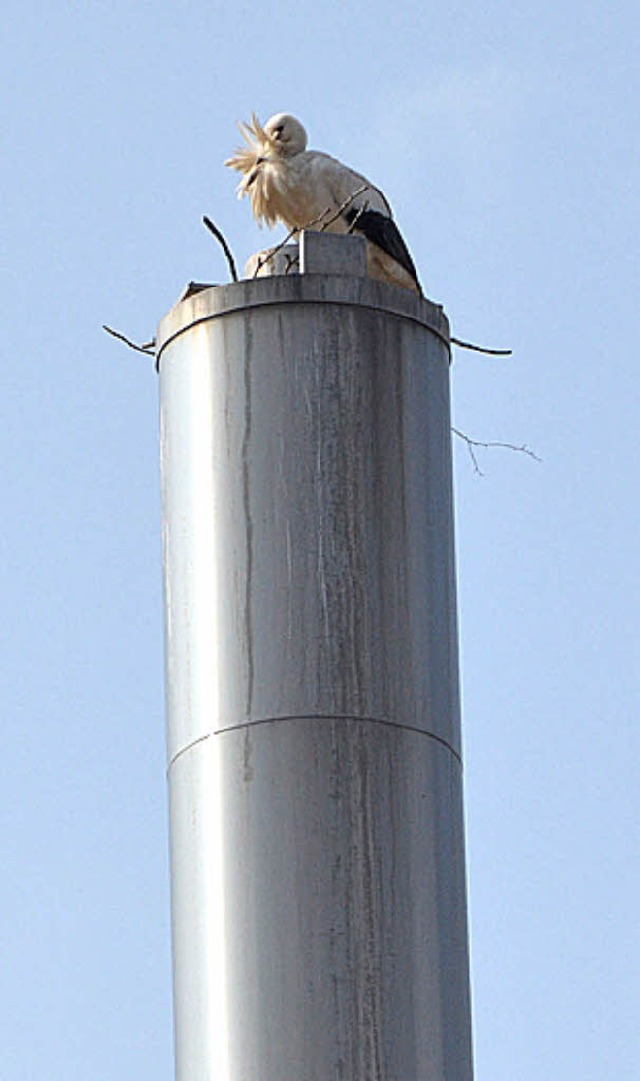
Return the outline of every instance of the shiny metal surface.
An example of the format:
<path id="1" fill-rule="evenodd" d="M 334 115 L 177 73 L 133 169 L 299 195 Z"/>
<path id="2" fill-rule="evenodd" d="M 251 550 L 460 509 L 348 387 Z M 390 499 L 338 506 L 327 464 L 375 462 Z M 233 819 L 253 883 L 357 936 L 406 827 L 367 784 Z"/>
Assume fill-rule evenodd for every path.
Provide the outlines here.
<path id="1" fill-rule="evenodd" d="M 268 722 L 225 732 L 195 745 L 175 761 L 172 771 L 173 868 L 180 892 L 174 898 L 178 1075 L 180 1081 L 442 1081 L 471 1081 L 471 1062 L 460 763 L 445 747 L 422 733 L 369 722 L 317 719 Z"/>
<path id="2" fill-rule="evenodd" d="M 170 794 L 177 1080 L 197 1081 L 471 1081 L 450 447 L 448 325 L 441 309 L 411 294 L 364 278 L 319 273 L 323 252 L 306 249 L 315 272 L 247 281 L 203 291 L 176 306 L 159 326 L 166 612 L 168 749 Z"/>
<path id="3" fill-rule="evenodd" d="M 427 731 L 460 750 L 450 467 L 448 350 L 422 323 L 363 306 L 305 303 L 303 276 L 246 282 L 267 296 L 273 284 L 287 300 L 220 314 L 173 339 L 161 357 L 161 432 L 168 618 L 169 755 L 212 731 L 279 716 L 340 715 L 375 718 Z M 238 289 L 231 286 L 197 295 L 193 305 L 201 307 L 208 294 Z"/>

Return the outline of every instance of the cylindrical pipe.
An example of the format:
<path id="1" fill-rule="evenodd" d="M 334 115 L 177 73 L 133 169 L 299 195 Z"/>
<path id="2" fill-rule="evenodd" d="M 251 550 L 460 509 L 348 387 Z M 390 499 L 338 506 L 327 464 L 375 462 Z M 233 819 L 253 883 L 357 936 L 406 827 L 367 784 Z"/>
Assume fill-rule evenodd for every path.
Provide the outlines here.
<path id="1" fill-rule="evenodd" d="M 300 272 L 207 289 L 175 307 L 159 329 L 166 609 L 168 736 L 177 1081 L 468 1081 L 472 1078 L 461 776 L 450 442 L 448 324 L 441 309 L 411 294 L 364 278 L 364 253 L 358 237 L 304 236 Z M 338 273 L 343 252 L 349 273 Z"/>

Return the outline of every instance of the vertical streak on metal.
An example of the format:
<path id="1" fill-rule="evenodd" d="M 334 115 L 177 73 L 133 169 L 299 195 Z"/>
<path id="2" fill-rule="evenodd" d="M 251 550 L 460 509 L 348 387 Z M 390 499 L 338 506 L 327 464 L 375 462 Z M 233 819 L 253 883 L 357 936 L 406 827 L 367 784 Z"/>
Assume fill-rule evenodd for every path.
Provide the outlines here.
<path id="1" fill-rule="evenodd" d="M 253 580 L 253 528 L 250 501 L 249 458 L 251 442 L 251 374 L 252 344 L 251 326 L 246 324 L 246 342 L 244 364 L 244 424 L 242 448 L 242 469 L 244 518 L 246 526 L 246 584 L 244 609 L 245 613 L 245 636 L 247 652 L 247 695 L 246 712 L 248 716 L 251 714 L 254 676 L 253 661 L 253 634 L 251 601 Z"/>
<path id="2" fill-rule="evenodd" d="M 367 280 L 360 238 L 310 235 L 305 235 L 305 265 L 315 272 L 265 278 L 207 290 L 175 306 L 159 328 L 176 1076 L 182 1081 L 472 1081 L 461 769 L 448 382 L 448 325 L 441 309 L 409 293 Z M 337 275 L 342 252 L 350 274 Z"/>

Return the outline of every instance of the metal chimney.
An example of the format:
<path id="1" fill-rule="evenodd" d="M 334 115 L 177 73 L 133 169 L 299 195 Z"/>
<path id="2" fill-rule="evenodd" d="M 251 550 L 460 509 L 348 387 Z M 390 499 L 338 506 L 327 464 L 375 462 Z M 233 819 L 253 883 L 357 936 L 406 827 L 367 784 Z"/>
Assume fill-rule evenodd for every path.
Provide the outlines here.
<path id="1" fill-rule="evenodd" d="M 176 305 L 159 327 L 175 1026 L 176 1081 L 472 1081 L 464 855 L 450 435 L 448 323 L 442 309 L 415 295 L 366 278 L 363 240 L 307 232 L 301 239 L 299 268 L 205 290 Z M 291 264 L 286 252 L 275 270 Z"/>

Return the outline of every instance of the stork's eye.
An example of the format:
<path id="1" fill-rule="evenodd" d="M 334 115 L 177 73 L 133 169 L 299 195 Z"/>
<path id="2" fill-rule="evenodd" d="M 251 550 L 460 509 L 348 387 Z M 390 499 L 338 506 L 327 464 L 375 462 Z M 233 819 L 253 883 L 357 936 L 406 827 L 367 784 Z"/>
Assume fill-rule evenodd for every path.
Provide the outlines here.
<path id="1" fill-rule="evenodd" d="M 283 125 L 281 125 L 275 128 L 273 133 L 275 138 L 279 140 L 282 136 L 283 130 Z"/>

